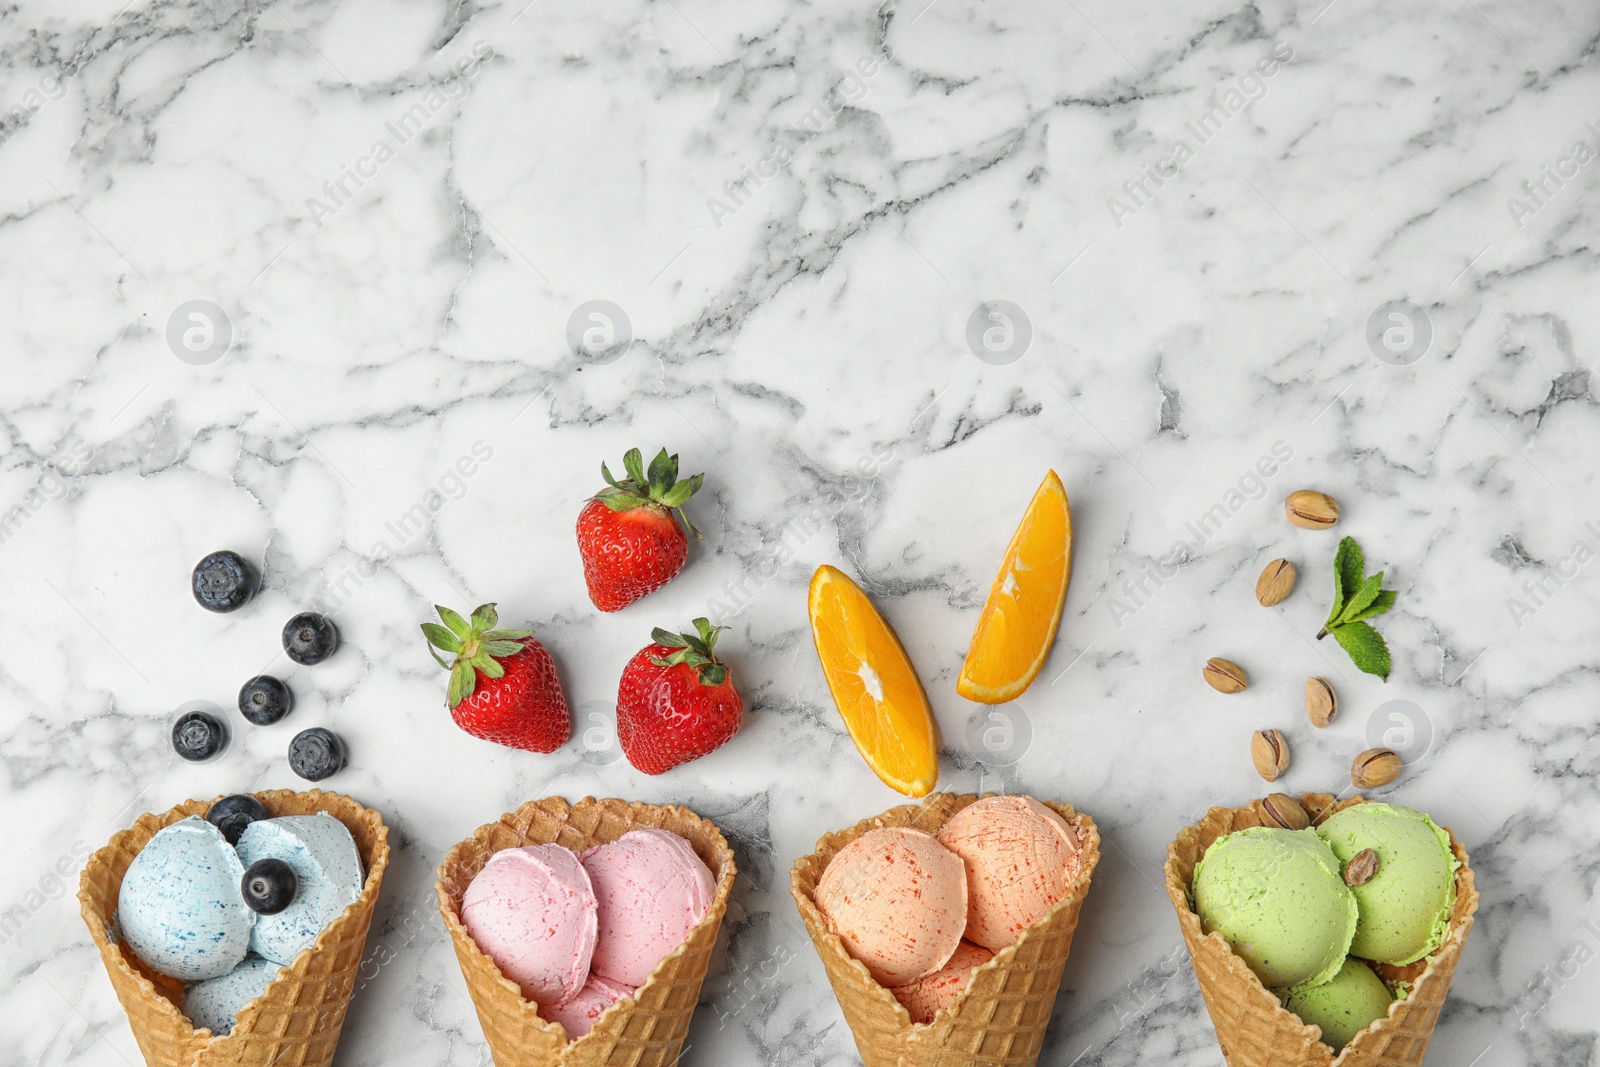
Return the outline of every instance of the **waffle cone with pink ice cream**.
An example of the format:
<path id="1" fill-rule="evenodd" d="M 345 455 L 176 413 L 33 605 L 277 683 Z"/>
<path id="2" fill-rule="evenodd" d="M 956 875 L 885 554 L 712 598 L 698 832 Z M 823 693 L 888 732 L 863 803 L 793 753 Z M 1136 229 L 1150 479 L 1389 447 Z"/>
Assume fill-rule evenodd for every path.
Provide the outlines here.
<path id="1" fill-rule="evenodd" d="M 1098 861 L 1098 834 L 1092 821 L 1066 804 L 1044 804 L 1024 796 L 934 796 L 920 805 L 905 805 L 820 840 L 816 852 L 795 862 L 792 890 L 867 1067 L 1029 1067 L 1036 1063 L 1089 880 Z"/>
<path id="2" fill-rule="evenodd" d="M 643 828 L 577 852 L 557 843 L 508 848 L 495 853 L 472 879 L 461 899 L 460 919 L 475 943 L 538 1009 L 543 1019 L 562 1024 L 570 1041 L 588 1034 L 608 1007 L 635 994 L 661 960 L 680 946 L 710 910 L 718 886 L 709 869 L 684 838 L 663 829 Z"/>

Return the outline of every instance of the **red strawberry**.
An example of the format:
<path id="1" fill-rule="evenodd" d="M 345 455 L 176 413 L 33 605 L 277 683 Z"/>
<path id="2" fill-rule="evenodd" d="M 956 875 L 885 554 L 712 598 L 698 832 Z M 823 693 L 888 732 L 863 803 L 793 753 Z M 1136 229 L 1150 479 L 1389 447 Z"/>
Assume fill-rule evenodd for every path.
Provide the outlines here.
<path id="1" fill-rule="evenodd" d="M 633 767 L 652 776 L 711 752 L 728 741 L 739 729 L 744 704 L 734 687 L 729 669 L 713 655 L 718 632 L 727 627 L 712 627 L 706 618 L 694 619 L 697 635 L 670 633 L 658 627 L 651 632 L 654 643 L 640 651 L 626 665 L 620 683 L 617 708 L 617 728 L 620 745 Z"/>
<path id="2" fill-rule="evenodd" d="M 681 482 L 677 481 L 678 457 L 661 450 L 645 471 L 639 449 L 630 449 L 624 456 L 625 480 L 617 482 L 602 462 L 602 475 L 608 485 L 587 503 L 578 517 L 577 536 L 590 598 L 601 611 L 614 612 L 663 586 L 682 571 L 687 555 L 685 529 L 699 540 L 702 536 L 680 508 L 703 485 L 703 473 Z"/>
<path id="3" fill-rule="evenodd" d="M 472 735 L 501 745 L 549 754 L 567 741 L 572 727 L 569 710 L 551 655 L 529 630 L 495 630 L 498 620 L 494 603 L 477 607 L 469 621 L 450 609 L 435 606 L 445 625 L 424 622 L 421 626 L 436 661 L 451 671 L 447 702 L 457 726 Z M 447 664 L 434 647 L 456 657 Z"/>

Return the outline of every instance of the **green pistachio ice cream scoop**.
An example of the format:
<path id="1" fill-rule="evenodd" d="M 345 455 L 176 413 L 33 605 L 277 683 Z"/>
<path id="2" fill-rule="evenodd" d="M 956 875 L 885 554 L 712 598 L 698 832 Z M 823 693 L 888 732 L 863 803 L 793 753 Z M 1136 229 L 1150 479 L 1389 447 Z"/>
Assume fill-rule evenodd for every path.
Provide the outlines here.
<path id="1" fill-rule="evenodd" d="M 1360 1032 L 1386 1013 L 1392 1000 L 1389 990 L 1367 965 L 1355 959 L 1348 959 L 1333 979 L 1326 983 L 1304 989 L 1288 997 L 1284 1006 L 1308 1024 L 1319 1026 L 1322 1031 L 1322 1041 L 1336 1051 L 1340 1050 Z"/>
<path id="2" fill-rule="evenodd" d="M 1196 867 L 1192 891 L 1196 910 L 1207 933 L 1217 931 L 1270 989 L 1295 989 L 1327 982 L 1337 974 L 1346 957 L 1357 926 L 1357 900 L 1343 880 L 1341 863 L 1315 831 L 1252 827 L 1216 839 Z"/>
<path id="3" fill-rule="evenodd" d="M 1366 882 L 1353 887 L 1360 915 L 1350 952 L 1357 957 L 1397 965 L 1412 963 L 1437 950 L 1445 936 L 1456 895 L 1455 872 L 1458 864 L 1450 849 L 1449 836 L 1425 814 L 1412 808 L 1378 803 L 1360 803 L 1331 816 L 1317 830 L 1343 866 L 1369 848 L 1377 854 L 1377 869 Z"/>

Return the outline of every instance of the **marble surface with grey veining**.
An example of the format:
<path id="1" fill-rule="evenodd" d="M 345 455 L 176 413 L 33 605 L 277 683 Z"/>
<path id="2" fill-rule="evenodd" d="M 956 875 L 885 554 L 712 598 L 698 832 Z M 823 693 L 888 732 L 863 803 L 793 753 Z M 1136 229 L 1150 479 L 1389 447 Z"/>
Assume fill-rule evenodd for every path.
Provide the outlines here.
<path id="1" fill-rule="evenodd" d="M 141 812 L 223 792 L 297 786 L 283 753 L 295 730 L 323 724 L 348 740 L 351 766 L 327 783 L 384 812 L 398 843 L 337 1059 L 341 1065 L 477 1065 L 489 1056 L 432 901 L 432 870 L 450 844 L 526 799 L 555 793 L 683 802 L 720 823 L 742 869 L 683 1064 L 851 1064 L 857 1053 L 788 894 L 788 868 L 821 835 L 898 803 L 856 754 L 825 690 L 807 629 L 804 586 L 821 562 L 855 574 L 900 632 L 926 683 L 942 733 L 941 789 L 1013 789 L 1071 801 L 1097 818 L 1106 842 L 1049 1032 L 1042 1064 L 1222 1063 L 1160 879 L 1168 840 L 1207 809 L 1264 793 L 1247 755 L 1251 730 L 1280 727 L 1294 750 L 1286 790 L 1339 789 L 1358 750 L 1387 742 L 1408 760 L 1387 797 L 1429 810 L 1470 848 L 1483 903 L 1427 1060 L 1431 1065 L 1577 1067 L 1595 1062 L 1600 981 L 1600 562 L 1600 268 L 1600 11 L 1580 1 L 1387 4 L 1366 0 L 1166 3 L 910 0 L 910 4 L 371 0 L 19 0 L 0 24 L 0 1064 L 117 1065 L 140 1057 L 72 898 L 85 855 Z M 489 601 L 552 648 L 579 721 L 572 742 L 550 757 L 493 747 L 454 728 L 416 627 L 434 605 Z M 1022 506 L 1051 466 L 1073 498 L 1076 566 L 1059 639 L 1035 686 L 989 716 L 953 691 L 975 617 Z M 613 616 L 586 599 L 571 526 L 605 459 L 665 445 L 707 480 L 690 509 L 706 537 L 672 586 Z M 709 758 L 648 778 L 620 758 L 611 726 L 617 674 L 651 629 L 714 615 L 748 708 L 742 733 Z M 1385 685 L 1318 640 L 1337 535 L 1354 535 L 1400 597 L 1381 623 L 1395 666 Z M 202 768 L 176 761 L 164 736 L 170 710 L 191 698 L 229 704 L 244 678 L 270 668 L 288 678 L 299 704 L 282 725 L 236 728 L 229 753 Z M 265 590 L 237 615 L 210 615 L 189 598 L 188 569 L 221 546 L 260 562 Z M 294 669 L 275 652 L 283 621 L 314 605 L 334 611 L 346 644 L 326 665 Z M 1344 503 L 1335 533 L 1289 527 L 1279 501 L 1309 485 Z M 1300 587 L 1276 609 L 1255 604 L 1255 575 L 1278 555 L 1300 565 Z M 1301 710 L 1305 676 L 1329 677 L 1342 711 L 1323 732 Z M 1251 688 L 1227 698 L 1201 684 L 1200 664 L 1220 654 L 1246 667 Z"/>

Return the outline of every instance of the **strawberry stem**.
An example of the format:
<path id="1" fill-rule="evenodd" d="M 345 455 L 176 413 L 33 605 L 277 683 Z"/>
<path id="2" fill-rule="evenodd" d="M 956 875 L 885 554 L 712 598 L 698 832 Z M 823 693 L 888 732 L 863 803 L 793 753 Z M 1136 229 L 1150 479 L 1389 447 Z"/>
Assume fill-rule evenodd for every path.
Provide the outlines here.
<path id="1" fill-rule="evenodd" d="M 668 667 L 682 664 L 690 666 L 696 671 L 700 684 L 712 686 L 719 685 L 728 679 L 729 671 L 727 666 L 715 657 L 715 648 L 718 634 L 729 628 L 725 626 L 712 626 L 707 617 L 693 619 L 696 634 L 674 633 L 658 627 L 652 630 L 652 641 L 673 650 L 666 657 L 652 656 L 650 660 L 658 666 Z"/>
<path id="2" fill-rule="evenodd" d="M 532 634 L 531 630 L 496 629 L 498 618 L 495 603 L 486 603 L 474 610 L 469 621 L 453 610 L 436 605 L 435 609 L 444 625 L 428 622 L 419 625 L 429 644 L 429 651 L 440 665 L 452 673 L 446 700 L 452 709 L 473 695 L 477 686 L 477 675 L 480 671 L 488 678 L 503 678 L 505 670 L 500 661 L 521 651 Z M 449 663 L 436 649 L 453 656 Z"/>
<path id="3" fill-rule="evenodd" d="M 641 451 L 634 447 L 625 454 L 623 464 L 626 477 L 620 481 L 613 476 L 605 463 L 601 463 L 601 474 L 607 485 L 591 498 L 600 501 L 613 511 L 621 512 L 648 505 L 672 513 L 695 538 L 703 540 L 703 536 L 681 508 L 703 486 L 704 474 L 698 474 L 682 481 L 678 480 L 678 456 L 661 449 L 645 468 Z"/>

